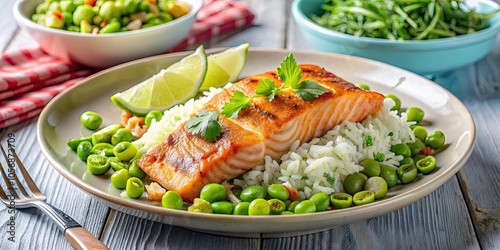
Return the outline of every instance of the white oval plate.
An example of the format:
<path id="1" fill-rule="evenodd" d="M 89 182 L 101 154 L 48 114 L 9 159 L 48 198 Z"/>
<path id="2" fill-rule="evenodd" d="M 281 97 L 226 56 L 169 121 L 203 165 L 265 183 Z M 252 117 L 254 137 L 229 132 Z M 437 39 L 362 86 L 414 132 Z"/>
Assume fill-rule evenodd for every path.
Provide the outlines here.
<path id="1" fill-rule="evenodd" d="M 181 210 L 173 210 L 162 208 L 158 203 L 145 198 L 137 200 L 120 198 L 120 191 L 113 187 L 106 176 L 94 176 L 87 171 L 86 166 L 66 144 L 69 139 L 91 134 L 80 125 L 79 117 L 82 112 L 90 110 L 100 113 L 104 119 L 104 125 L 120 122 L 121 111 L 110 102 L 110 96 L 131 86 L 147 78 L 191 52 L 176 53 L 147 58 L 120 65 L 101 72 L 92 76 L 56 97 L 43 111 L 37 125 L 38 139 L 42 152 L 56 170 L 75 185 L 103 201 L 112 208 L 139 217 L 192 229 L 219 234 L 254 237 L 260 233 L 277 233 L 288 232 L 303 233 L 326 229 L 360 220 L 364 220 L 385 214 L 411 204 L 432 192 L 453 176 L 464 164 L 472 151 L 475 138 L 475 127 L 471 116 L 467 109 L 456 97 L 440 86 L 420 76 L 386 64 L 366 59 L 344 55 L 315 52 L 292 51 L 298 63 L 310 63 L 319 65 L 353 83 L 365 83 L 381 93 L 393 93 L 401 99 L 403 107 L 416 106 L 423 108 L 427 120 L 433 122 L 428 126 L 428 130 L 441 129 L 445 134 L 449 148 L 438 155 L 438 170 L 430 175 L 420 176 L 420 180 L 404 185 L 397 185 L 389 190 L 387 197 L 367 205 L 310 214 L 286 216 L 265 216 L 255 217 L 194 213 Z M 242 74 L 243 77 L 276 69 L 280 63 L 291 51 L 284 50 L 250 49 L 247 64 Z"/>

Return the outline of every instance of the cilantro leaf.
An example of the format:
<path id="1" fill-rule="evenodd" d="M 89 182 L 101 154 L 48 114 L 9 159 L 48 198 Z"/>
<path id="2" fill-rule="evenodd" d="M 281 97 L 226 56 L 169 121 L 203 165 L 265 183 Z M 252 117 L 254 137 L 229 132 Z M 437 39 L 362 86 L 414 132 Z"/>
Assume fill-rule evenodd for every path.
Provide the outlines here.
<path id="1" fill-rule="evenodd" d="M 335 181 L 335 178 L 330 175 L 330 173 L 326 173 L 326 171 L 323 175 L 323 176 L 327 181 L 330 185 L 334 185 Z"/>
<path id="2" fill-rule="evenodd" d="M 233 118 L 237 117 L 240 111 L 250 106 L 253 98 L 245 96 L 242 92 L 238 91 L 235 91 L 230 99 L 222 108 L 222 114 L 227 117 L 229 118 Z"/>
<path id="3" fill-rule="evenodd" d="M 199 134 L 204 137 L 208 141 L 213 142 L 220 136 L 221 132 L 221 126 L 219 122 L 219 112 L 204 109 L 194 116 L 189 119 L 186 123 L 186 126 L 189 131 L 194 134 Z"/>
<path id="4" fill-rule="evenodd" d="M 302 76 L 302 72 L 297 63 L 292 53 L 290 53 L 282 62 L 277 70 L 278 75 L 281 80 L 286 84 L 292 87 L 299 82 Z"/>
<path id="5" fill-rule="evenodd" d="M 256 95 L 258 96 L 262 96 L 266 97 L 267 101 L 271 102 L 274 98 L 276 94 L 278 94 L 281 90 L 281 88 L 277 88 L 275 83 L 272 79 L 267 78 L 258 82 L 258 86 L 256 89 Z"/>
<path id="6" fill-rule="evenodd" d="M 314 81 L 309 80 L 305 80 L 293 86 L 292 84 L 292 88 L 300 98 L 310 101 L 315 99 L 320 95 L 328 91 L 327 89 L 316 82 Z"/>

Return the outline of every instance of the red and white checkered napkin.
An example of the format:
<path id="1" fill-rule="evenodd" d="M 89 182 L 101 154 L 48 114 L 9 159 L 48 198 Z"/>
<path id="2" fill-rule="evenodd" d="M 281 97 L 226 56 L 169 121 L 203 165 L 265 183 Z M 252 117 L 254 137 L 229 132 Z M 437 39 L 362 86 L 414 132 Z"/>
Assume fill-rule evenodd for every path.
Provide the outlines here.
<path id="1" fill-rule="evenodd" d="M 0 129 L 12 125 L 38 115 L 48 102 L 61 92 L 94 72 L 79 65 L 68 63 L 47 54 L 39 48 L 33 48 L 12 52 L 5 52 L 0 55 Z M 205 39 L 247 26 L 253 21 L 254 16 L 245 5 L 234 0 L 204 0 L 204 5 L 198 14 L 196 21 L 187 37 L 168 52 L 180 51 L 197 44 Z"/>

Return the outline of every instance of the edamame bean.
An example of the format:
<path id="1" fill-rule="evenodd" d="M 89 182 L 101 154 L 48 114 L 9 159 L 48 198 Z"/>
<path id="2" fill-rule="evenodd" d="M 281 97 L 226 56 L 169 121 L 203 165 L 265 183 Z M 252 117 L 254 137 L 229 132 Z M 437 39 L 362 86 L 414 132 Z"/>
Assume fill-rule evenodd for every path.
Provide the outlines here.
<path id="1" fill-rule="evenodd" d="M 405 184 L 409 183 L 416 179 L 416 177 L 418 172 L 416 166 L 412 164 L 407 164 L 400 166 L 397 171 L 398 176 L 402 183 Z"/>
<path id="2" fill-rule="evenodd" d="M 267 191 L 264 187 L 260 186 L 250 186 L 244 189 L 243 189 L 240 195 L 240 200 L 250 202 L 258 198 L 265 198 L 267 195 Z"/>
<path id="3" fill-rule="evenodd" d="M 200 198 L 207 201 L 211 203 L 224 200 L 226 196 L 226 192 L 227 192 L 226 188 L 220 184 L 216 183 L 212 183 L 204 186 L 200 192 Z"/>
<path id="4" fill-rule="evenodd" d="M 98 175 L 106 173 L 110 168 L 109 158 L 103 155 L 91 154 L 87 159 L 87 168 L 89 172 L 95 175 Z"/>
<path id="5" fill-rule="evenodd" d="M 308 199 L 312 201 L 315 203 L 316 212 L 325 211 L 329 207 L 330 203 L 330 199 L 328 195 L 324 193 L 320 192 L 313 195 Z"/>
<path id="6" fill-rule="evenodd" d="M 296 205 L 294 209 L 294 213 L 297 214 L 312 213 L 316 212 L 316 206 L 313 200 L 303 200 Z"/>
<path id="7" fill-rule="evenodd" d="M 352 195 L 345 193 L 340 193 L 342 192 L 339 193 L 334 193 L 330 195 L 330 201 L 333 207 L 340 209 L 343 208 L 347 208 L 353 205 L 353 200 Z"/>
<path id="8" fill-rule="evenodd" d="M 375 199 L 379 199 L 383 198 L 387 195 L 388 187 L 387 183 L 382 177 L 378 177 L 377 176 L 373 177 L 369 177 L 365 184 L 364 189 L 373 192 L 375 196 Z"/>
<path id="9" fill-rule="evenodd" d="M 428 134 L 427 130 L 423 127 L 418 125 L 413 128 L 413 133 L 414 133 L 416 138 L 420 139 L 421 141 L 425 141 L 426 138 Z"/>
<path id="10" fill-rule="evenodd" d="M 138 152 L 138 148 L 134 144 L 124 141 L 126 142 L 121 142 L 116 145 L 113 150 L 114 154 L 119 160 L 124 161 L 128 161 L 132 159 L 136 154 Z"/>
<path id="11" fill-rule="evenodd" d="M 277 215 L 284 211 L 285 211 L 286 207 L 285 203 L 281 200 L 277 199 L 272 198 L 274 199 L 269 199 L 268 202 L 270 206 L 270 214 Z"/>
<path id="12" fill-rule="evenodd" d="M 99 16 L 103 17 L 105 20 L 109 20 L 113 18 L 120 18 L 121 16 L 121 9 L 116 6 L 114 1 L 105 1 L 100 7 L 99 12 Z"/>
<path id="13" fill-rule="evenodd" d="M 270 197 L 284 201 L 288 199 L 289 197 L 289 191 L 283 186 L 279 184 L 271 184 L 267 189 L 267 193 L 268 193 Z"/>
<path id="14" fill-rule="evenodd" d="M 111 22 L 103 27 L 99 32 L 103 34 L 108 33 L 112 33 L 119 32 L 121 27 L 121 26 L 120 22 Z"/>
<path id="15" fill-rule="evenodd" d="M 419 123 L 423 120 L 424 116 L 424 111 L 421 109 L 417 107 L 410 107 L 406 110 L 408 122 L 409 121 L 414 121 L 418 124 Z"/>
<path id="16" fill-rule="evenodd" d="M 73 1 L 69 0 L 62 0 L 61 2 L 60 0 L 60 5 L 61 11 L 63 11 L 67 12 L 72 13 L 76 10 L 77 6 Z"/>
<path id="17" fill-rule="evenodd" d="M 404 157 L 405 158 L 411 157 L 411 151 L 410 147 L 406 144 L 402 143 L 403 144 L 395 144 L 391 146 L 390 151 L 396 154 L 396 155 L 400 155 Z"/>
<path id="18" fill-rule="evenodd" d="M 426 156 L 426 157 L 417 161 L 416 166 L 419 171 L 424 174 L 426 174 L 430 173 L 436 169 L 437 162 L 436 161 L 435 157 L 431 156 Z"/>
<path id="19" fill-rule="evenodd" d="M 163 113 L 157 110 L 153 110 L 149 112 L 148 113 L 145 117 L 145 124 L 150 127 L 153 120 L 157 122 L 160 121 L 163 116 Z"/>
<path id="20" fill-rule="evenodd" d="M 218 201 L 211 203 L 213 213 L 216 214 L 233 214 L 234 205 L 230 202 L 228 201 Z"/>
<path id="21" fill-rule="evenodd" d="M 365 159 L 360 160 L 358 164 L 363 167 L 363 169 L 362 173 L 369 177 L 374 176 L 379 176 L 380 174 L 380 167 L 379 162 L 369 158 L 365 158 Z"/>
<path id="22" fill-rule="evenodd" d="M 164 195 L 163 193 L 161 204 L 162 202 L 162 207 L 167 208 L 179 210 L 183 207 L 183 200 L 182 198 L 177 192 L 169 190 Z"/>
<path id="23" fill-rule="evenodd" d="M 128 168 L 128 170 L 130 174 L 132 177 L 136 177 L 142 180 L 143 179 L 146 177 L 146 173 L 138 166 L 137 161 L 133 161 Z"/>
<path id="24" fill-rule="evenodd" d="M 213 212 L 211 204 L 207 201 L 203 199 L 199 198 L 195 198 L 192 205 L 188 207 L 188 211 L 190 212 L 207 213 L 211 213 Z"/>
<path id="25" fill-rule="evenodd" d="M 288 205 L 287 210 L 293 212 L 297 204 L 301 203 L 299 202 L 301 201 L 297 200 L 292 202 Z"/>
<path id="26" fill-rule="evenodd" d="M 395 110 L 399 111 L 401 108 L 401 102 L 399 98 L 392 94 L 388 94 L 384 96 L 387 98 L 388 98 L 392 99 L 395 103 L 395 104 L 391 109 L 391 110 Z"/>
<path id="27" fill-rule="evenodd" d="M 375 198 L 375 194 L 372 192 L 368 190 L 364 190 L 364 191 L 357 192 L 353 197 L 353 203 L 357 206 L 368 204 L 374 202 Z"/>
<path id="28" fill-rule="evenodd" d="M 79 7 L 78 5 L 73 14 L 73 23 L 76 25 L 80 25 L 83 20 L 88 21 L 86 22 L 91 23 L 93 18 L 95 14 L 91 6 L 87 5 L 80 5 Z"/>
<path id="29" fill-rule="evenodd" d="M 80 117 L 81 124 L 88 129 L 93 130 L 97 130 L 101 125 L 103 121 L 102 117 L 98 114 L 95 112 L 89 111 L 85 111 L 87 112 L 83 112 Z"/>
<path id="30" fill-rule="evenodd" d="M 112 174 L 110 178 L 110 180 L 113 186 L 119 189 L 123 189 L 126 188 L 127 182 L 127 181 L 130 177 L 128 170 L 124 169 L 120 169 Z"/>
<path id="31" fill-rule="evenodd" d="M 434 149 L 438 149 L 444 146 L 445 142 L 445 136 L 443 132 L 439 130 L 435 130 L 437 131 L 434 131 L 426 137 L 425 142 L 425 144 L 429 146 Z"/>
<path id="32" fill-rule="evenodd" d="M 128 197 L 135 199 L 139 198 L 144 192 L 145 188 L 143 183 L 139 178 L 135 177 L 132 177 L 127 180 L 126 189 L 126 193 Z"/>
<path id="33" fill-rule="evenodd" d="M 86 161 L 87 161 L 88 157 L 92 154 L 92 145 L 90 142 L 86 141 L 82 141 L 82 142 L 78 144 L 77 149 L 77 155 L 81 160 Z"/>
<path id="34" fill-rule="evenodd" d="M 388 189 L 398 184 L 398 176 L 396 171 L 393 167 L 386 165 L 381 165 L 381 172 L 380 177 L 381 177 L 386 181 Z"/>
<path id="35" fill-rule="evenodd" d="M 125 128 L 120 128 L 112 135 L 111 139 L 111 143 L 112 145 L 116 145 L 119 143 L 124 141 L 131 142 L 133 139 L 134 138 L 132 133 L 129 129 Z"/>
<path id="36" fill-rule="evenodd" d="M 234 206 L 233 214 L 236 215 L 248 215 L 248 211 L 250 203 L 251 202 L 240 202 Z"/>
<path id="37" fill-rule="evenodd" d="M 367 176 L 361 173 L 354 173 L 349 175 L 344 179 L 343 184 L 344 189 L 346 193 L 353 195 L 358 192 L 359 192 L 364 189 L 363 188 L 366 181 L 368 179 Z"/>
<path id="38" fill-rule="evenodd" d="M 271 209 L 269 204 L 268 201 L 262 198 L 256 198 L 250 202 L 248 213 L 249 213 L 249 217 L 250 216 L 269 215 Z"/>
<path id="39" fill-rule="evenodd" d="M 108 157 L 113 156 L 114 156 L 113 150 L 114 146 L 108 143 L 99 143 L 95 145 L 94 145 L 92 149 L 92 153 L 95 154 L 104 155 Z"/>

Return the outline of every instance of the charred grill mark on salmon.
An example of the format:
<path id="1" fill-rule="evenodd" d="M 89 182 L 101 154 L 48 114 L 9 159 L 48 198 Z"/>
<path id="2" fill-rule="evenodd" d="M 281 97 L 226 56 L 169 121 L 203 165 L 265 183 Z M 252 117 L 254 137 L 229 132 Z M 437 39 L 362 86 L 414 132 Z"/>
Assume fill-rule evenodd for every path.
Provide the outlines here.
<path id="1" fill-rule="evenodd" d="M 191 134 L 183 125 L 171 134 L 164 142 L 148 151 L 138 162 L 139 166 L 152 178 L 165 188 L 178 192 L 189 203 L 199 196 L 199 192 L 205 184 L 232 179 L 263 163 L 264 155 L 269 155 L 274 159 L 279 161 L 282 155 L 289 151 L 291 144 L 297 140 L 304 142 L 323 135 L 336 125 L 344 121 L 359 122 L 380 109 L 384 98 L 382 94 L 363 90 L 316 65 L 299 65 L 303 72 L 302 79 L 314 80 L 329 91 L 310 101 L 303 100 L 291 90 L 285 90 L 278 94 L 272 102 L 268 102 L 264 97 L 254 99 L 251 106 L 241 111 L 237 118 L 231 119 L 220 116 L 222 131 L 221 135 L 216 142 L 208 142 L 198 135 Z M 277 76 L 276 70 L 246 78 L 225 89 L 214 97 L 205 105 L 205 109 L 220 110 L 237 89 L 247 96 L 254 95 L 259 81 L 266 78 L 272 78 L 278 87 L 283 84 Z"/>

